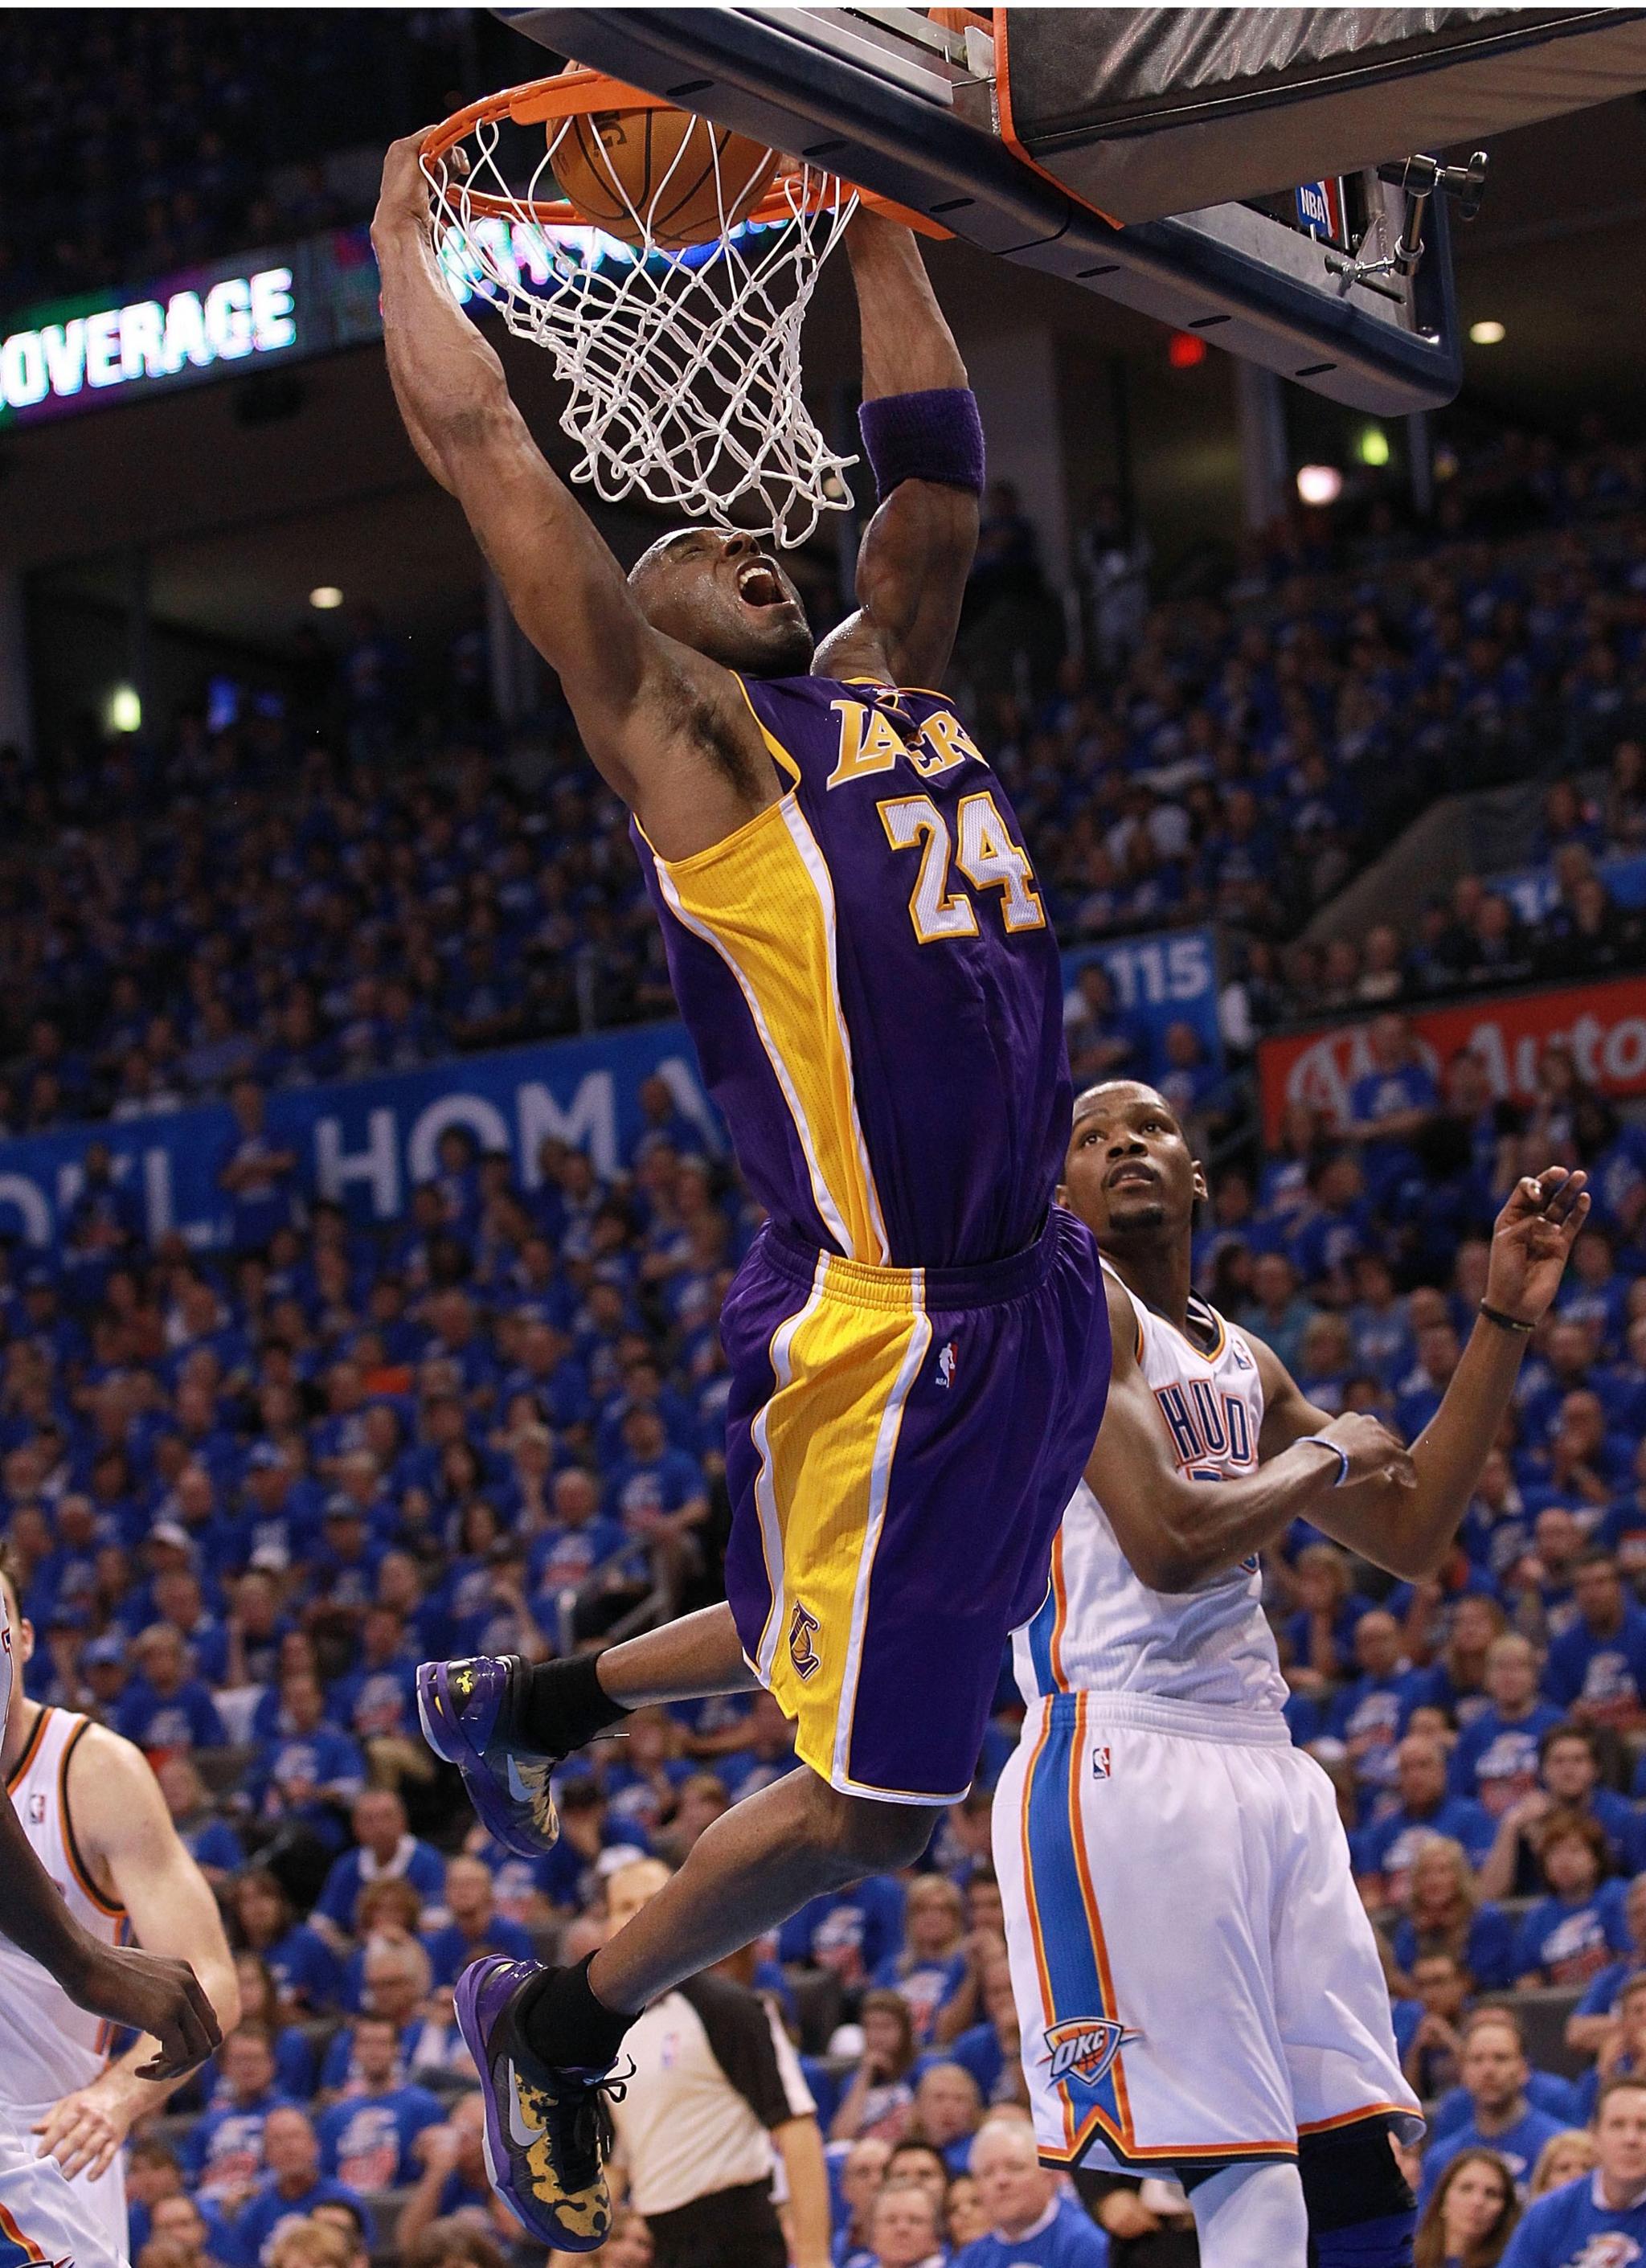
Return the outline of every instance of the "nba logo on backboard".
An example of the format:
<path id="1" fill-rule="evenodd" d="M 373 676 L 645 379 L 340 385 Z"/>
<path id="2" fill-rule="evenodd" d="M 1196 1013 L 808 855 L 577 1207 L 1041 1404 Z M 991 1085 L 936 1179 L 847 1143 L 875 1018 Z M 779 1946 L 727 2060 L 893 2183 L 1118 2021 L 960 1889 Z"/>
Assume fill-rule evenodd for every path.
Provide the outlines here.
<path id="1" fill-rule="evenodd" d="M 1092 1777 L 1097 1780 L 1107 1780 L 1111 1776 L 1111 1749 L 1105 1744 L 1095 1747 L 1092 1752 Z"/>
<path id="2" fill-rule="evenodd" d="M 1342 184 L 1338 179 L 1325 179 L 1298 186 L 1295 193 L 1299 225 L 1310 234 L 1334 243 L 1342 243 Z"/>
<path id="3" fill-rule="evenodd" d="M 1137 2032 L 1110 2018 L 1066 2021 L 1049 2029 L 1044 2034 L 1053 2085 L 1077 2084 L 1095 2090 L 1109 2073 L 1122 2046 L 1138 2036 Z"/>

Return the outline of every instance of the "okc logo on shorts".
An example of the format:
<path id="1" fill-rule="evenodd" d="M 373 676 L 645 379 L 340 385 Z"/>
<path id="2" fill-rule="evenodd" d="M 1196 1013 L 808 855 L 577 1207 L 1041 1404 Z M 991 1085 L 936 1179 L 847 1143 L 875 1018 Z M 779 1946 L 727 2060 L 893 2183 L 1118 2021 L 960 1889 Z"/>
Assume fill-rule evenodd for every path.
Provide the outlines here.
<path id="1" fill-rule="evenodd" d="M 952 1338 L 942 1346 L 938 1357 L 936 1383 L 940 1388 L 946 1390 L 951 1388 L 954 1382 L 957 1359 L 957 1343 Z"/>
<path id="2" fill-rule="evenodd" d="M 822 1665 L 812 1644 L 813 1636 L 820 1631 L 820 1622 L 802 1604 L 796 1602 L 792 1617 L 788 1635 L 788 1646 L 793 1668 L 802 1681 L 810 1678 Z"/>
<path id="3" fill-rule="evenodd" d="M 1109 2073 L 1122 2046 L 1139 2036 L 1138 2032 L 1111 2018 L 1074 2020 L 1059 2023 L 1044 2032 L 1053 2085 L 1076 2084 L 1096 2090 Z"/>

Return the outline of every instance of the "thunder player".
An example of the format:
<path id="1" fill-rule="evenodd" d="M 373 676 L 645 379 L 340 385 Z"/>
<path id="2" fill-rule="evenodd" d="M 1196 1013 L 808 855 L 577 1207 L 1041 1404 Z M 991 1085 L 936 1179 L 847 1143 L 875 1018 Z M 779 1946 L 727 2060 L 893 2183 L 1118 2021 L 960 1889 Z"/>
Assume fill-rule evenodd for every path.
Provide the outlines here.
<path id="1" fill-rule="evenodd" d="M 1108 1375 L 1107 1314 L 1090 1236 L 1052 1201 L 1070 1123 L 1059 952 L 1002 788 L 934 683 L 946 669 L 978 530 L 983 436 L 963 365 L 906 230 L 860 215 L 847 237 L 861 321 L 865 446 L 882 499 L 859 555 L 860 609 L 816 648 L 797 593 L 768 548 L 747 535 L 698 527 L 661 539 L 628 578 L 532 441 L 492 348 L 454 302 L 433 254 L 427 188 L 412 140 L 389 152 L 375 225 L 389 369 L 410 435 L 429 470 L 457 496 L 526 632 L 555 668 L 594 763 L 630 807 L 682 1010 L 766 1222 L 727 1299 L 730 1599 L 743 1654 L 797 1725 L 798 1771 L 713 1824 L 667 1889 L 587 1962 L 560 1971 L 494 1958 L 463 1972 L 456 2007 L 487 2094 L 486 2141 L 500 2191 L 534 2235 L 568 2251 L 594 2250 L 609 2227 L 599 2086 L 646 2004 L 776 1925 L 819 1891 L 915 1859 L 973 1771 L 1007 1634 L 1044 1596 L 1052 1537 L 1098 1425 Z M 549 1807 L 534 1682 L 513 1663 L 425 1664 L 418 1689 L 424 1727 L 499 1837 L 539 1848 Z"/>
<path id="2" fill-rule="evenodd" d="M 21 1679 L 34 1641 L 0 1551 L 0 1602 L 9 1631 L 13 1689 L 0 1755 L 9 1800 L 0 1810 L 26 1839 L 27 1860 L 68 1930 L 90 1948 L 85 1963 L 95 1977 L 135 1976 L 141 1989 L 86 1994 L 31 1960 L 11 1923 L 11 1873 L 6 1876 L 6 1942 L 0 1941 L 0 2268 L 26 2262 L 71 2262 L 74 2268 L 119 2268 L 128 2257 L 124 2183 L 116 2156 L 136 2117 L 159 2106 L 238 2018 L 237 1980 L 213 1896 L 179 1840 L 151 1770 L 132 1744 L 80 1716 L 27 1701 Z M 166 2028 L 163 2044 L 148 2036 L 112 2061 L 107 2016 L 140 2029 L 159 2019 Z M 128 1928 L 149 1950 L 119 1949 Z"/>
<path id="3" fill-rule="evenodd" d="M 1388 2129 L 1421 2126 L 1395 2052 L 1384 1981 L 1326 1776 L 1289 1742 L 1276 1648 L 1261 1609 L 1258 1551 L 1284 1531 L 1288 1513 L 1254 1499 L 1246 1477 L 1303 1454 L 1320 1459 L 1323 1491 L 1308 1515 L 1325 1533 L 1394 1574 L 1416 1580 L 1432 1571 L 1450 1543 L 1507 1408 L 1528 1336 L 1549 1307 L 1589 1205 L 1582 1175 L 1557 1168 L 1518 1183 L 1496 1221 L 1480 1316 L 1438 1413 L 1413 1447 L 1406 1487 L 1357 1484 L 1325 1413 L 1310 1405 L 1275 1355 L 1191 1295 L 1191 1219 L 1207 1188 L 1174 1115 L 1152 1088 L 1125 1080 L 1095 1086 L 1077 1101 L 1062 1198 L 1092 1227 L 1104 1254 L 1115 1356 L 1105 1421 L 1054 1550 L 1052 1595 L 1013 1643 L 1028 1715 L 995 1799 L 994 1839 L 1029 2081 L 1044 2161 L 1057 2167 L 1175 2171 L 1191 2191 L 1206 2268 L 1311 2262 L 1326 2268 L 1393 2268 L 1412 2259 L 1413 2203 L 1389 2148 Z M 1138 1482 L 1166 1438 L 1185 1486 L 1140 1494 Z"/>

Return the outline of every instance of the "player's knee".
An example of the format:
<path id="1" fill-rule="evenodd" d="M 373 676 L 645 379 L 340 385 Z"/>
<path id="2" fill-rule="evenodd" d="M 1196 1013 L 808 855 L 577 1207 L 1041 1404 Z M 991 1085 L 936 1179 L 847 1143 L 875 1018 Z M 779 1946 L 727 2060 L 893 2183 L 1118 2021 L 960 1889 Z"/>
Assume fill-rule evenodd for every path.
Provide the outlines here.
<path id="1" fill-rule="evenodd" d="M 1326 2268 L 1354 2263 L 1356 2268 L 1398 2268 L 1409 2262 L 1416 2206 L 1413 2192 L 1393 2155 L 1387 2118 L 1367 2119 L 1335 2132 L 1301 2137 L 1298 2164 L 1309 2214 L 1310 2263 Z"/>
<path id="2" fill-rule="evenodd" d="M 842 1884 L 868 1874 L 894 1871 L 913 1865 L 926 1851 L 938 1814 L 926 1807 L 886 1803 L 844 1793 L 816 1778 L 808 1792 L 809 1832 L 813 1845 L 830 1873 Z"/>

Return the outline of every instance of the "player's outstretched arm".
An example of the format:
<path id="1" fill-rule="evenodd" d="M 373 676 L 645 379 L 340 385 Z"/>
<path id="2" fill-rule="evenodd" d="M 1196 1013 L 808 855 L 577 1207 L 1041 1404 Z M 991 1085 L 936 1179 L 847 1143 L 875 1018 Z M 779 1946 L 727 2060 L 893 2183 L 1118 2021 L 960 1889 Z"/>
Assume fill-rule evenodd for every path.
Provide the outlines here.
<path id="1" fill-rule="evenodd" d="M 144 1957 L 174 1970 L 190 1962 L 215 2039 L 239 2021 L 240 1998 L 235 1970 L 213 1894 L 181 1842 L 151 1769 L 131 1743 L 97 1726 L 81 1736 L 69 1762 L 68 1800 L 78 1847 L 89 1867 L 124 1905 Z M 34 2124 L 40 2155 L 55 2155 L 68 2177 L 97 2177 L 112 2161 L 138 2116 L 159 2109 L 187 2073 L 166 2058 L 155 2036 L 144 2036 L 87 2087 L 61 2100 Z"/>
<path id="2" fill-rule="evenodd" d="M 948 666 L 978 533 L 978 497 L 965 487 L 928 479 L 907 477 L 890 489 L 871 520 L 860 549 L 856 578 L 860 610 L 832 633 L 819 650 L 817 667 L 823 675 L 881 675 L 897 684 L 936 687 Z M 859 305 L 862 341 L 862 395 L 866 403 L 897 395 L 934 394 L 967 387 L 966 370 L 931 287 L 916 239 L 905 226 L 862 210 L 851 222 L 845 239 Z M 934 402 L 931 414 L 944 416 L 943 405 Z"/>
<path id="3" fill-rule="evenodd" d="M 638 605 L 619 563 L 536 446 L 509 393 L 500 358 L 448 292 L 434 254 L 428 185 L 421 169 L 417 136 L 390 146 L 373 225 L 388 371 L 409 434 L 424 464 L 461 504 L 480 548 L 500 580 L 520 628 L 557 674 L 591 758 L 666 857 L 684 857 L 720 841 L 777 792 L 750 793 L 772 771 L 764 744 L 730 673 L 653 630 Z"/>
<path id="4" fill-rule="evenodd" d="M 1572 1247 L 1591 1207 L 1584 1174 L 1556 1167 L 1517 1182 L 1495 1220 L 1484 1303 L 1509 1324 L 1480 1315 L 1437 1412 L 1411 1448 L 1415 1486 L 1396 1491 L 1333 1491 L 1310 1516 L 1325 1533 L 1399 1578 L 1416 1580 L 1436 1571 L 1450 1548 L 1510 1402 L 1532 1330 L 1553 1303 Z M 1330 1421 L 1305 1397 L 1271 1350 L 1257 1347 L 1266 1403 L 1259 1450 L 1266 1457 Z"/>
<path id="5" fill-rule="evenodd" d="M 1362 1417 L 1325 1418 L 1307 1432 L 1323 1433 L 1334 1447 L 1300 1440 L 1249 1476 L 1211 1484 L 1187 1477 L 1176 1465 L 1170 1438 L 1135 1353 L 1135 1313 L 1123 1290 L 1106 1278 L 1114 1354 L 1109 1397 L 1086 1475 L 1135 1574 L 1150 1588 L 1179 1593 L 1271 1543 L 1299 1516 L 1320 1520 L 1319 1506 L 1329 1493 L 1356 1496 L 1369 1488 L 1397 1491 L 1412 1486 L 1411 1461 L 1377 1420 Z M 1333 1491 L 1344 1465 L 1335 1448 L 1348 1461 L 1347 1485 Z"/>

